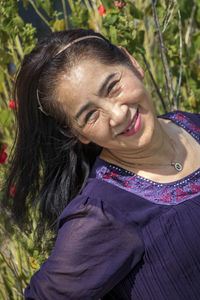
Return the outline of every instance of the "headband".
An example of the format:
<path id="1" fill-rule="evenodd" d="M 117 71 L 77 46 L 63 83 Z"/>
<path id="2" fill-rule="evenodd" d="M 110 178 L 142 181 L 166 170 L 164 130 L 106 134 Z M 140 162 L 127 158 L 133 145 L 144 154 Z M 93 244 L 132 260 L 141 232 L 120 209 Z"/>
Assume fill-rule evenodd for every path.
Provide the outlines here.
<path id="1" fill-rule="evenodd" d="M 56 53 L 54 57 L 52 58 L 54 58 L 61 53 L 74 44 L 80 41 L 87 39 L 93 39 L 91 38 L 99 39 L 105 41 L 104 39 L 98 36 L 88 35 L 89 36 L 84 36 L 76 39 L 68 44 L 62 49 Z M 39 98 L 39 92 L 37 88 L 36 93 L 38 104 L 39 106 L 38 107 L 42 113 L 43 113 L 47 116 L 49 116 L 49 114 L 44 111 Z"/>
<path id="2" fill-rule="evenodd" d="M 68 44 L 62 49 L 53 57 L 55 57 L 59 54 L 64 51 L 68 48 L 74 44 L 78 42 L 86 39 L 90 39 L 94 38 L 99 39 L 105 41 L 104 39 L 98 36 L 97 36 L 87 35 L 89 36 L 84 36 L 76 39 Z"/>

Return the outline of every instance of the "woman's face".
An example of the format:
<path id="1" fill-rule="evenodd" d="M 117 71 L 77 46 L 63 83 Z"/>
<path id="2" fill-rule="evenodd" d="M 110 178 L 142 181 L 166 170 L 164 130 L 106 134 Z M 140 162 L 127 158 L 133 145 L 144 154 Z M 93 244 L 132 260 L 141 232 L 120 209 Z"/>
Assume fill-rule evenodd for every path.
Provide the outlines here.
<path id="1" fill-rule="evenodd" d="M 105 148 L 112 150 L 122 151 L 145 146 L 151 139 L 154 129 L 155 117 L 152 102 L 149 95 L 144 86 L 140 78 L 130 69 L 122 65 L 105 65 L 96 60 L 88 59 L 73 67 L 69 74 L 63 75 L 59 86 L 59 95 L 64 109 L 70 117 L 73 127 L 78 133 L 78 137 L 82 143 L 86 143 L 93 142 Z"/>

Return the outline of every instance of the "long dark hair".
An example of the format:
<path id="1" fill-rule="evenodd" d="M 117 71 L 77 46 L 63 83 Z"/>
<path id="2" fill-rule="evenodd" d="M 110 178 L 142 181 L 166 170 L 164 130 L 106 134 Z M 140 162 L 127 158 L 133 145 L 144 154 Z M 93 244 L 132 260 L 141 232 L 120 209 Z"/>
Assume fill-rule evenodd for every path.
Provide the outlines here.
<path id="1" fill-rule="evenodd" d="M 130 67 L 131 63 L 127 55 L 117 47 L 113 45 L 101 35 L 90 30 L 79 29 L 53 33 L 38 43 L 33 51 L 29 54 L 25 56 L 22 66 L 17 78 L 15 88 L 15 98 L 18 102 L 17 123 L 17 133 L 16 144 L 13 149 L 10 171 L 7 183 L 7 195 L 8 197 L 10 187 L 14 184 L 16 192 L 14 198 L 9 202 L 16 219 L 21 225 L 27 223 L 26 219 L 28 215 L 29 207 L 38 204 L 43 221 L 47 221 L 50 225 L 54 224 L 64 207 L 77 195 L 81 192 L 87 180 L 91 167 L 101 150 L 99 146 L 93 144 L 85 145 L 81 144 L 74 134 L 67 116 L 58 100 L 57 89 L 61 74 L 68 72 L 79 61 L 84 58 L 91 57 L 96 59 L 105 64 L 125 64 Z M 72 45 L 64 51 L 61 50 L 69 43 L 78 38 L 90 35 L 101 37 L 101 39 L 85 39 Z M 43 113 L 39 108 L 41 103 Z M 4 202 L 8 203 L 6 196 Z"/>

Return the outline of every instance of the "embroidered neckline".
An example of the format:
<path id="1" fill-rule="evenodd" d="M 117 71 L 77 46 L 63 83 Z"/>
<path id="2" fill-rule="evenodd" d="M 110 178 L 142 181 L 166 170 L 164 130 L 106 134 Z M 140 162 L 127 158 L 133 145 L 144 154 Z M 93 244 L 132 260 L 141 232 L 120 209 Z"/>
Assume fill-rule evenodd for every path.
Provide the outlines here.
<path id="1" fill-rule="evenodd" d="M 152 202 L 159 204 L 164 204 L 168 205 L 177 204 L 195 196 L 200 195 L 200 168 L 187 176 L 177 181 L 166 183 L 159 183 L 145 178 L 119 167 L 102 160 L 103 159 L 98 158 L 100 165 L 96 170 L 96 176 L 97 178 L 108 182 L 128 191 L 138 195 Z M 200 128 L 195 125 L 190 119 L 180 112 L 174 112 L 164 116 L 159 116 L 161 117 L 169 119 L 183 128 L 189 133 L 200 143 Z"/>

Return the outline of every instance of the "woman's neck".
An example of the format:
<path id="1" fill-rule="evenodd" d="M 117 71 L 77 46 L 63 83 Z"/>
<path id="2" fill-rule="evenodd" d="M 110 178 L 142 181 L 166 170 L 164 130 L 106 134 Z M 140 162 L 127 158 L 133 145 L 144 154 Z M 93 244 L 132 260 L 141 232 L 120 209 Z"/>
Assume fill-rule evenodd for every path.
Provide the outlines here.
<path id="1" fill-rule="evenodd" d="M 107 149 L 103 149 L 100 158 L 129 170 L 136 172 L 139 170 L 152 170 L 152 172 L 163 168 L 163 166 L 171 166 L 171 162 L 178 160 L 184 160 L 185 154 L 183 150 L 184 146 L 181 140 L 181 130 L 173 123 L 167 120 L 157 119 L 154 132 L 151 139 L 149 143 L 142 148 L 131 149 L 131 152 L 126 151 L 122 152 L 114 151 Z M 179 152 L 179 151 L 181 148 L 181 158 Z"/>

